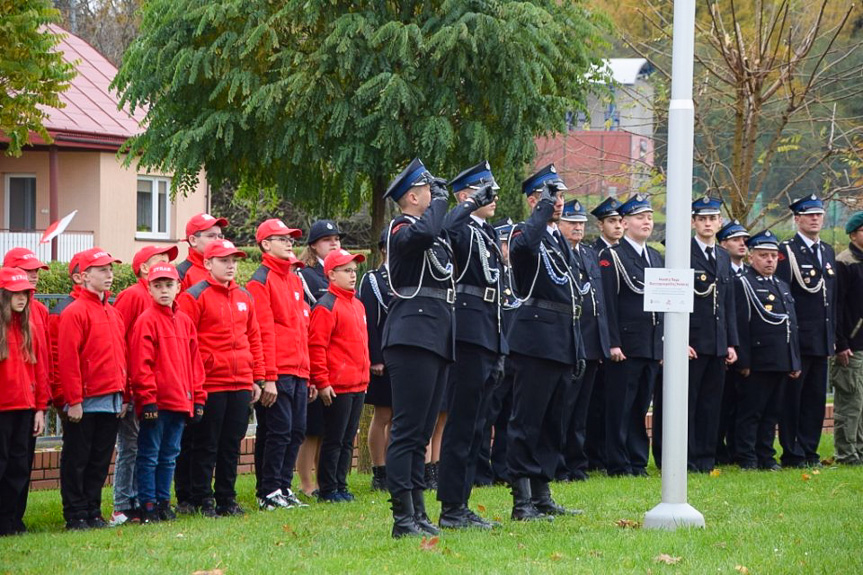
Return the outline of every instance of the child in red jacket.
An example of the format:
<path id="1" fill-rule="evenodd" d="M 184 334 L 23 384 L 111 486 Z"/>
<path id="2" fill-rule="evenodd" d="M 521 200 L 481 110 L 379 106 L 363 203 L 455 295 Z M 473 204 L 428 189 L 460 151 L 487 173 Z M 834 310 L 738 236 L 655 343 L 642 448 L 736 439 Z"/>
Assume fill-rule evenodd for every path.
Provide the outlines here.
<path id="1" fill-rule="evenodd" d="M 259 399 L 265 376 L 265 367 L 259 328 L 251 295 L 234 282 L 238 259 L 246 255 L 227 240 L 216 240 L 209 244 L 204 253 L 204 263 L 210 274 L 208 279 L 190 287 L 178 298 L 179 308 L 189 314 L 197 330 L 200 350 L 206 373 L 204 388 L 208 393 L 202 420 L 189 428 L 191 447 L 189 453 L 190 462 L 191 502 L 206 517 L 244 514 L 242 508 L 237 504 L 235 486 L 241 441 L 245 435 L 249 423 L 250 405 Z"/>
<path id="2" fill-rule="evenodd" d="M 41 434 L 44 429 L 44 413 L 48 402 L 47 355 L 43 340 L 35 336 L 36 327 L 30 316 L 33 289 L 24 273 L 15 268 L 1 268 L 0 273 L 0 362 L 0 536 L 16 534 L 25 530 L 19 514 L 22 497 L 26 497 L 30 471 L 30 444 L 33 437 Z"/>
<path id="3" fill-rule="evenodd" d="M 101 491 L 108 474 L 120 419 L 128 408 L 124 397 L 127 391 L 127 353 L 124 336 L 125 330 L 121 315 L 108 303 L 113 277 L 113 262 L 120 262 L 99 247 L 81 252 L 78 261 L 83 283 L 78 298 L 67 307 L 60 318 L 59 364 L 62 368 L 59 373 L 67 418 L 64 427 L 61 461 L 61 493 L 67 529 L 101 528 L 108 525 L 101 515 Z"/>
<path id="4" fill-rule="evenodd" d="M 329 281 L 328 293 L 319 298 L 312 311 L 309 335 L 309 349 L 312 384 L 316 386 L 324 407 L 324 431 L 317 472 L 320 489 L 319 500 L 332 502 L 351 501 L 355 498 L 347 488 L 347 476 L 352 461 L 353 444 L 357 431 L 370 375 L 370 364 L 365 309 L 363 305 L 355 296 L 357 277 L 357 263 L 365 260 L 364 256 L 338 249 L 330 252 L 324 260 L 324 269 Z"/>
<path id="5" fill-rule="evenodd" d="M 59 377 L 59 333 L 60 317 L 70 304 L 76 300 L 82 290 L 82 276 L 79 264 L 79 258 L 84 252 L 74 254 L 68 265 L 68 272 L 73 285 L 72 291 L 64 298 L 55 304 L 49 312 L 47 321 L 50 350 L 50 359 L 49 380 L 52 404 L 57 408 L 61 420 L 65 420 L 65 413 L 63 409 L 65 402 L 63 397 L 62 388 Z"/>
<path id="6" fill-rule="evenodd" d="M 170 492 L 176 460 L 179 454 L 181 439 L 187 418 L 201 419 L 206 398 L 203 388 L 204 369 L 198 348 L 196 331 L 191 319 L 176 306 L 175 299 L 181 286 L 175 266 L 167 263 L 158 263 L 149 268 L 147 278 L 151 304 L 137 319 L 129 339 L 131 380 L 134 403 L 140 421 L 137 455 L 137 492 L 142 511 L 142 522 L 173 520 L 176 516 L 170 506 Z"/>
<path id="7" fill-rule="evenodd" d="M 189 244 L 188 257 L 176 267 L 181 281 L 182 289 L 187 289 L 195 284 L 205 280 L 209 277 L 209 273 L 204 264 L 204 254 L 207 244 L 224 239 L 224 230 L 228 225 L 228 220 L 224 218 L 218 218 L 206 213 L 195 214 L 187 223 L 185 230 L 185 241 Z"/>

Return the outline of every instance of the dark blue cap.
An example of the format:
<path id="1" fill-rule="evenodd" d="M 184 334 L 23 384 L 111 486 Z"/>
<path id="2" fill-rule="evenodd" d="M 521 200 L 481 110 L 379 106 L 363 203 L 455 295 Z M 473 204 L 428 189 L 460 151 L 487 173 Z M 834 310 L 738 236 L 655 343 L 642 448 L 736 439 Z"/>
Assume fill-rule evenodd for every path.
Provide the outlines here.
<path id="1" fill-rule="evenodd" d="M 718 241 L 722 241 L 733 238 L 740 237 L 750 237 L 749 233 L 743 225 L 737 220 L 732 220 L 728 222 L 717 232 L 716 237 Z"/>
<path id="2" fill-rule="evenodd" d="M 721 200 L 707 196 L 704 196 L 692 202 L 691 211 L 692 215 L 717 215 L 721 214 Z"/>
<path id="3" fill-rule="evenodd" d="M 312 224 L 309 233 L 307 244 L 312 244 L 324 237 L 337 235 L 341 238 L 344 234 L 340 232 L 336 223 L 331 220 L 318 220 Z"/>
<path id="4" fill-rule="evenodd" d="M 508 241 L 514 225 L 511 219 L 507 218 L 507 219 L 496 222 L 493 226 L 497 232 L 500 240 L 502 242 Z"/>
<path id="5" fill-rule="evenodd" d="M 622 204 L 613 197 L 608 197 L 595 208 L 590 213 L 600 220 L 608 217 L 621 215 L 619 209 Z"/>
<path id="6" fill-rule="evenodd" d="M 430 183 L 431 175 L 422 162 L 416 157 L 391 183 L 383 196 L 385 198 L 390 197 L 394 201 L 398 201 L 411 187 Z"/>
<path id="7" fill-rule="evenodd" d="M 557 183 L 559 190 L 568 190 L 563 181 L 558 174 L 554 164 L 549 164 L 541 169 L 522 183 L 522 190 L 524 194 L 529 195 L 540 190 L 545 182 Z"/>
<path id="8" fill-rule="evenodd" d="M 789 207 L 795 215 L 810 214 L 821 214 L 825 213 L 823 201 L 814 193 L 794 201 L 789 206 Z"/>
<path id="9" fill-rule="evenodd" d="M 494 178 L 488 161 L 483 161 L 476 165 L 463 171 L 450 181 L 449 185 L 453 192 L 457 192 L 468 188 L 477 189 L 487 184 L 491 184 L 494 190 L 500 189 Z"/>
<path id="10" fill-rule="evenodd" d="M 763 231 L 751 236 L 746 242 L 747 247 L 750 249 L 760 249 L 779 250 L 779 240 L 777 236 L 768 230 Z"/>
<path id="11" fill-rule="evenodd" d="M 638 214 L 649 211 L 653 211 L 648 197 L 640 193 L 636 193 L 628 198 L 618 209 L 619 213 L 623 216 L 629 216 Z"/>
<path id="12" fill-rule="evenodd" d="M 565 204 L 562 211 L 561 220 L 572 222 L 587 222 L 587 216 L 585 208 L 577 199 L 567 201 Z"/>

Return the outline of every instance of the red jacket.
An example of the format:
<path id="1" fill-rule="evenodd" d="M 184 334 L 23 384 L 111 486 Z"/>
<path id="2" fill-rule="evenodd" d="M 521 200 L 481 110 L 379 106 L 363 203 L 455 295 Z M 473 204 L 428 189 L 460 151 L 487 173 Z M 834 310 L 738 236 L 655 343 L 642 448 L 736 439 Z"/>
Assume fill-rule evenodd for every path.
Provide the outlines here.
<path id="1" fill-rule="evenodd" d="M 25 362 L 21 348 L 23 337 L 21 326 L 20 314 L 13 313 L 11 323 L 7 327 L 8 358 L 0 362 L 0 411 L 35 409 L 41 411 L 46 410 L 49 397 L 49 391 L 47 365 L 48 354 L 43 337 L 37 336 L 35 332 L 38 328 L 33 320 L 32 307 L 30 324 L 32 344 L 37 363 Z"/>
<path id="2" fill-rule="evenodd" d="M 205 388 L 208 392 L 250 390 L 254 382 L 265 380 L 265 367 L 259 327 L 256 317 L 252 295 L 232 281 L 227 288 L 211 278 L 192 286 L 178 297 L 179 307 L 190 316 L 197 330 L 200 350 L 206 374 Z"/>
<path id="3" fill-rule="evenodd" d="M 124 322 L 127 342 L 136 321 L 153 303 L 153 299 L 148 290 L 148 281 L 139 278 L 138 282 L 120 292 L 116 297 L 113 306 L 120 314 Z"/>
<path id="4" fill-rule="evenodd" d="M 197 334 L 191 319 L 174 304 L 173 308 L 157 304 L 151 300 L 151 306 L 140 315 L 129 337 L 131 384 L 136 411 L 140 415 L 142 408 L 146 405 L 155 403 L 159 410 L 184 412 L 193 417 L 195 404 L 204 404 L 207 396 L 203 388 L 205 373 L 198 346 Z"/>
<path id="5" fill-rule="evenodd" d="M 188 252 L 187 259 L 176 266 L 181 280 L 181 289 L 185 290 L 194 285 L 206 280 L 211 276 L 204 266 L 203 255 L 190 247 Z"/>
<path id="6" fill-rule="evenodd" d="M 50 347 L 50 361 L 51 367 L 49 371 L 49 380 L 51 392 L 51 400 L 53 405 L 57 407 L 61 407 L 65 404 L 62 391 L 62 387 L 59 376 L 59 329 L 60 315 L 71 303 L 77 299 L 83 288 L 79 285 L 75 285 L 69 295 L 58 303 L 50 310 L 47 323 L 48 327 L 48 335 Z"/>
<path id="7" fill-rule="evenodd" d="M 341 289 L 331 283 L 326 294 L 319 299 L 312 310 L 309 332 L 309 351 L 311 367 L 311 383 L 320 389 L 331 386 L 336 393 L 348 393 L 366 391 L 370 377 L 370 364 L 365 309 L 363 305 L 354 295 L 355 291 Z"/>
<path id="8" fill-rule="evenodd" d="M 125 329 L 121 316 L 108 302 L 108 292 L 102 300 L 93 292 L 83 289 L 76 300 L 68 305 L 60 316 L 59 331 L 62 335 L 59 342 L 59 363 L 62 367 L 59 375 L 65 404 L 76 405 L 88 397 L 96 397 L 120 392 L 127 393 L 127 369 Z"/>
<path id="9" fill-rule="evenodd" d="M 266 380 L 275 381 L 279 375 L 291 375 L 306 379 L 309 377 L 308 332 L 308 307 L 304 300 L 302 283 L 299 277 L 291 271 L 288 262 L 276 258 L 268 254 L 263 254 L 263 263 L 252 276 L 246 287 L 255 299 L 255 309 L 260 327 L 263 350 L 266 366 Z"/>
<path id="10" fill-rule="evenodd" d="M 33 327 L 32 336 L 41 338 L 41 345 L 44 350 L 44 355 L 43 360 L 49 386 L 54 377 L 53 369 L 54 365 L 50 355 L 53 346 L 50 335 L 49 326 L 49 311 L 45 304 L 33 298 L 30 303 L 30 320 Z"/>

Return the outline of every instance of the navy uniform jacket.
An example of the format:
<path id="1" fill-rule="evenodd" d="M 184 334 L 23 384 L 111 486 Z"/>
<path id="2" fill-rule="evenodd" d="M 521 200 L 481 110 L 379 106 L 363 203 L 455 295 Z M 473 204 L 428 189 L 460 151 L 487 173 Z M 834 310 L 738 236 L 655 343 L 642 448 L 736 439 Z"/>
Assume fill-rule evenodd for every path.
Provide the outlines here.
<path id="1" fill-rule="evenodd" d="M 735 275 L 731 268 L 731 260 L 727 251 L 716 245 L 714 253 L 716 261 L 715 265 L 709 262 L 694 237 L 691 241 L 691 262 L 695 275 L 695 291 L 693 312 L 690 317 L 689 344 L 699 355 L 708 355 L 722 357 L 727 356 L 727 348 L 738 345 L 733 279 Z M 715 288 L 710 287 L 715 284 Z"/>
<path id="2" fill-rule="evenodd" d="M 508 348 L 502 328 L 503 319 L 499 307 L 499 298 L 502 294 L 503 282 L 503 271 L 497 247 L 498 235 L 495 229 L 487 223 L 482 224 L 471 218 L 457 227 L 448 226 L 449 221 L 458 216 L 458 211 L 466 208 L 458 208 L 447 215 L 445 223 L 455 257 L 458 282 L 456 300 L 456 340 L 479 346 L 498 354 L 508 354 Z M 489 270 L 500 270 L 498 279 L 490 283 L 485 276 L 477 239 L 481 240 Z M 466 289 L 474 293 L 466 293 Z M 483 295 L 477 296 L 480 291 Z"/>
<path id="3" fill-rule="evenodd" d="M 443 277 L 442 273 L 427 263 L 430 258 L 425 251 L 431 250 L 442 267 L 452 263 L 451 252 L 443 233 L 443 223 L 447 212 L 448 202 L 443 199 L 433 199 L 429 207 L 419 219 L 402 214 L 398 216 L 391 222 L 388 240 L 388 249 L 390 284 L 394 294 L 382 335 L 382 348 L 399 345 L 417 347 L 431 351 L 449 361 L 453 361 L 455 357 L 455 334 L 454 301 L 455 295 L 451 280 L 437 280 L 432 276 Z M 471 210 L 457 208 L 453 210 L 458 215 L 448 222 L 456 227 L 470 217 Z M 410 297 L 419 288 L 438 290 L 441 294 L 449 291 L 450 303 L 443 297 L 420 295 Z M 418 285 L 422 274 L 422 286 Z"/>
<path id="4" fill-rule="evenodd" d="M 822 241 L 819 243 L 823 265 L 819 264 L 818 255 L 808 248 L 798 233 L 792 239 L 784 241 L 780 246 L 779 262 L 775 274 L 791 286 L 791 293 L 794 297 L 800 332 L 800 350 L 802 355 L 817 356 L 829 356 L 835 354 L 836 306 L 836 273 L 835 254 L 833 248 Z M 789 251 L 793 253 L 800 274 L 798 278 L 791 268 Z M 813 293 L 808 292 L 805 288 L 813 289 L 823 278 L 825 282 L 826 294 L 822 288 Z"/>
<path id="5" fill-rule="evenodd" d="M 644 303 L 644 296 L 632 290 L 624 277 L 618 271 L 613 254 L 618 257 L 626 272 L 626 276 L 634 288 L 643 291 L 646 262 L 626 239 L 622 239 L 617 245 L 603 250 L 599 257 L 608 321 L 609 347 L 620 347 L 627 358 L 643 358 L 657 360 L 662 360 L 663 317 L 661 313 L 643 311 Z M 651 261 L 651 267 L 663 267 L 663 259 L 657 250 L 646 245 Z"/>
<path id="6" fill-rule="evenodd" d="M 591 246 L 579 245 L 577 249 L 572 249 L 573 257 L 578 269 L 578 282 L 583 288 L 588 281 L 590 285 L 590 291 L 583 295 L 583 308 L 580 320 L 581 332 L 584 341 L 585 357 L 589 360 L 601 360 L 609 357 L 609 337 L 605 304 L 602 286 L 602 279 L 598 261 L 598 255 Z"/>
<path id="7" fill-rule="evenodd" d="M 383 328 L 388 314 L 388 309 L 392 296 L 389 285 L 388 276 L 385 265 L 375 270 L 371 270 L 364 275 L 358 291 L 358 297 L 365 307 L 370 359 L 372 365 L 384 363 L 381 344 Z"/>
<path id="8" fill-rule="evenodd" d="M 593 242 L 589 244 L 593 249 L 598 256 L 605 248 L 609 247 L 601 235 L 596 238 Z"/>
<path id="9" fill-rule="evenodd" d="M 319 262 L 316 266 L 312 267 L 308 266 L 299 270 L 299 274 L 303 282 L 304 294 L 306 300 L 311 308 L 324 294 L 328 293 L 328 279 L 324 273 L 323 265 Z"/>
<path id="10" fill-rule="evenodd" d="M 734 369 L 750 369 L 754 371 L 779 372 L 793 372 L 801 369 L 795 302 L 788 284 L 773 275 L 773 283 L 750 268 L 735 280 L 735 294 L 737 301 L 737 322 L 739 338 L 738 359 Z M 778 314 L 788 314 L 790 324 L 783 323 L 776 325 L 766 322 L 762 318 L 757 304 L 749 300 L 754 297 L 766 311 Z M 752 289 L 751 295 L 747 295 L 746 281 Z M 775 323 L 777 319 L 767 317 Z"/>
<path id="11" fill-rule="evenodd" d="M 510 350 L 515 353 L 572 365 L 584 357 L 584 349 L 578 322 L 571 310 L 581 303 L 577 287 L 574 283 L 570 266 L 572 255 L 566 240 L 557 240 L 547 231 L 547 223 L 553 214 L 554 205 L 547 201 L 539 203 L 527 221 L 519 224 L 513 229 L 510 239 L 510 258 L 517 292 L 520 298 L 530 297 L 538 301 L 540 305 L 550 305 L 558 309 L 548 309 L 526 302 L 513 311 L 512 327 L 508 337 Z M 561 284 L 555 283 L 548 271 L 541 255 L 541 246 L 545 246 L 550 258 L 560 271 L 567 273 L 567 279 Z M 553 273 L 559 273 L 552 268 Z"/>

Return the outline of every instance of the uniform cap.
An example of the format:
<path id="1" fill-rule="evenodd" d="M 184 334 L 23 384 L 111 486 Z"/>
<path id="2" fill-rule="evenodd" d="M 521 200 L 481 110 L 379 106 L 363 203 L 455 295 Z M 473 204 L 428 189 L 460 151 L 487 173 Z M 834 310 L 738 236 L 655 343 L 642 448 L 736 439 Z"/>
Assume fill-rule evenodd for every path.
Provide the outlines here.
<path id="1" fill-rule="evenodd" d="M 619 208 L 622 204 L 618 200 L 613 197 L 608 197 L 591 211 L 591 214 L 595 216 L 599 220 L 601 220 L 613 216 L 620 216 Z"/>
<path id="2" fill-rule="evenodd" d="M 541 169 L 522 183 L 522 192 L 526 195 L 530 195 L 537 191 L 539 191 L 546 182 L 556 183 L 559 190 L 567 190 L 567 188 L 557 172 L 554 164 L 549 164 Z"/>
<path id="3" fill-rule="evenodd" d="M 493 226 L 497 232 L 501 242 L 507 242 L 509 239 L 514 225 L 511 219 L 507 218 L 508 219 L 501 220 L 497 222 Z"/>
<path id="4" fill-rule="evenodd" d="M 282 220 L 274 218 L 262 222 L 258 227 L 256 233 L 256 242 L 259 243 L 263 240 L 273 236 L 277 236 L 290 235 L 293 239 L 302 236 L 302 230 L 288 227 Z"/>
<path id="5" fill-rule="evenodd" d="M 75 268 L 78 267 L 78 272 L 82 271 L 80 268 L 80 258 L 81 252 L 74 254 L 69 262 L 68 266 L 68 270 L 70 277 L 75 273 Z"/>
<path id="6" fill-rule="evenodd" d="M 158 263 L 151 267 L 148 272 L 147 281 L 152 282 L 161 279 L 173 279 L 179 281 L 179 275 L 174 265 L 167 263 Z"/>
<path id="7" fill-rule="evenodd" d="M 107 265 L 114 263 L 121 263 L 121 260 L 113 257 L 106 251 L 99 247 L 95 247 L 81 252 L 77 254 L 79 271 L 81 272 L 85 271 L 91 267 L 97 267 Z"/>
<path id="8" fill-rule="evenodd" d="M 210 259 L 216 257 L 225 257 L 233 255 L 244 259 L 246 255 L 244 251 L 238 249 L 230 240 L 217 240 L 209 243 L 206 247 L 203 255 L 203 259 Z"/>
<path id="9" fill-rule="evenodd" d="M 721 200 L 707 196 L 704 196 L 692 202 L 691 211 L 692 215 L 717 215 L 721 214 Z"/>
<path id="10" fill-rule="evenodd" d="M 4 267 L 0 269 L 0 288 L 4 289 L 11 292 L 35 291 L 28 279 L 26 274 L 17 268 L 9 267 Z"/>
<path id="11" fill-rule="evenodd" d="M 310 245 L 322 238 L 325 237 L 336 235 L 340 238 L 344 235 L 340 232 L 336 223 L 332 220 L 318 220 L 311 225 L 307 242 Z"/>
<path id="12" fill-rule="evenodd" d="M 587 222 L 587 217 L 585 207 L 576 199 L 565 202 L 560 220 L 571 222 Z"/>
<path id="13" fill-rule="evenodd" d="M 3 262 L 3 267 L 12 267 L 27 270 L 46 269 L 50 269 L 48 265 L 40 261 L 34 252 L 26 248 L 20 247 L 16 247 L 8 251 L 5 255 Z"/>
<path id="14" fill-rule="evenodd" d="M 860 229 L 863 225 L 863 211 L 859 211 L 851 215 L 851 216 L 846 224 L 845 229 L 846 233 L 850 235 L 852 233 Z"/>
<path id="15" fill-rule="evenodd" d="M 133 255 L 132 266 L 133 272 L 137 277 L 140 272 L 140 266 L 154 256 L 160 254 L 167 254 L 170 262 L 177 258 L 179 250 L 176 246 L 145 246 Z"/>
<path id="16" fill-rule="evenodd" d="M 618 211 L 622 216 L 629 216 L 639 214 L 645 212 L 653 212 L 650 202 L 648 197 L 640 193 L 636 193 L 628 198 L 627 201 L 619 206 Z"/>
<path id="17" fill-rule="evenodd" d="M 324 273 L 327 274 L 335 268 L 346 264 L 352 261 L 356 261 L 359 263 L 365 261 L 365 256 L 359 253 L 355 254 L 352 254 L 346 250 L 340 249 L 332 250 L 326 257 L 324 261 Z"/>
<path id="18" fill-rule="evenodd" d="M 823 201 L 814 193 L 798 199 L 790 203 L 789 207 L 795 215 L 810 214 L 821 214 L 825 213 Z"/>
<path id="19" fill-rule="evenodd" d="M 766 230 L 751 236 L 750 238 L 746 240 L 746 244 L 749 249 L 754 249 L 779 250 L 779 239 L 770 230 Z"/>
<path id="20" fill-rule="evenodd" d="M 496 182 L 491 171 L 490 165 L 488 161 L 483 161 L 476 165 L 463 171 L 450 181 L 449 186 L 455 192 L 470 188 L 471 189 L 479 189 L 487 184 L 491 184 L 494 190 L 499 190 L 500 186 Z"/>
<path id="21" fill-rule="evenodd" d="M 227 218 L 217 218 L 207 213 L 201 213 L 194 216 L 187 222 L 185 230 L 185 238 L 188 239 L 188 237 L 196 233 L 204 231 L 218 225 L 222 228 L 229 226 Z"/>
<path id="22" fill-rule="evenodd" d="M 389 197 L 394 201 L 398 201 L 411 187 L 429 184 L 432 178 L 431 174 L 426 168 L 420 159 L 415 158 L 390 184 L 383 196 L 385 198 Z"/>
<path id="23" fill-rule="evenodd" d="M 716 237 L 718 241 L 722 241 L 733 238 L 740 237 L 750 237 L 749 233 L 743 225 L 736 219 L 728 222 L 717 232 Z"/>

